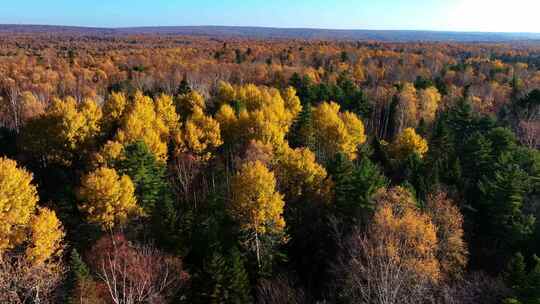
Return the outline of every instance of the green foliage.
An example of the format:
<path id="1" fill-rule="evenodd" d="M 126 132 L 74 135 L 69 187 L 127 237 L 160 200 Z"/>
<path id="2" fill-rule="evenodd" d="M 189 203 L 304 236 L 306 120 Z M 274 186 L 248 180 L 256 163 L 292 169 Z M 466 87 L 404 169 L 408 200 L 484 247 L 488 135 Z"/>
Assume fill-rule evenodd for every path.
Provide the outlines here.
<path id="1" fill-rule="evenodd" d="M 330 173 L 335 184 L 334 190 L 335 192 L 335 210 L 339 218 L 343 219 L 345 223 L 352 224 L 361 222 L 366 220 L 374 209 L 371 198 L 376 191 L 383 187 L 388 183 L 386 178 L 377 165 L 372 162 L 367 156 L 363 156 L 356 165 L 348 159 L 345 155 L 338 154 L 328 167 Z"/>
<path id="2" fill-rule="evenodd" d="M 532 258 L 532 267 L 527 269 L 526 261 L 521 253 L 517 253 L 510 261 L 507 267 L 507 271 L 505 273 L 505 280 L 508 285 L 513 291 L 515 298 L 513 299 L 507 299 L 515 302 L 507 302 L 509 303 L 540 304 L 540 259 L 535 254 Z"/>
<path id="3" fill-rule="evenodd" d="M 147 214 L 151 214 L 157 203 L 164 200 L 168 190 L 168 185 L 165 178 L 165 165 L 157 160 L 147 147 L 145 143 L 141 141 L 137 141 L 124 147 L 124 157 L 116 162 L 115 166 L 120 173 L 128 175 L 132 180 L 136 187 L 135 194 L 140 205 Z"/>

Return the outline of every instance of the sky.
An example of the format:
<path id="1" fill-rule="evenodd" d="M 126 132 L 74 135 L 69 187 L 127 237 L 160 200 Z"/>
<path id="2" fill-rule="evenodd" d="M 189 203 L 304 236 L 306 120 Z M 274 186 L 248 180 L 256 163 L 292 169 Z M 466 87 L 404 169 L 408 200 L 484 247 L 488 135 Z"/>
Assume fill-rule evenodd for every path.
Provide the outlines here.
<path id="1" fill-rule="evenodd" d="M 4 0 L 0 7 L 0 24 L 39 24 L 105 27 L 157 26 L 208 25 L 323 28 L 342 29 L 426 30 L 474 31 L 495 32 L 540 32 L 540 0 L 295 0 L 117 0 Z"/>

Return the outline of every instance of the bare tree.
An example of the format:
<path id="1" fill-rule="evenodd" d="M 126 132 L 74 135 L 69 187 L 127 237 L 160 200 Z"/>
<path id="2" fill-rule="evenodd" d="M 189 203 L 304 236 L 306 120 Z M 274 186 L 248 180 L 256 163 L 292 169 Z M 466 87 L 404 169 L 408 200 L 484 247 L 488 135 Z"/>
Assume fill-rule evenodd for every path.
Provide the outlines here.
<path id="1" fill-rule="evenodd" d="M 303 290 L 294 288 L 294 284 L 288 276 L 282 274 L 272 279 L 263 279 L 258 283 L 256 291 L 257 295 L 257 303 L 262 304 L 299 304 L 306 303 L 305 294 Z"/>
<path id="2" fill-rule="evenodd" d="M 530 119 L 532 120 L 524 120 L 520 121 L 519 126 L 519 135 L 521 142 L 525 145 L 530 148 L 536 148 L 540 146 L 540 120 L 536 120 Z"/>
<path id="3" fill-rule="evenodd" d="M 182 270 L 182 261 L 178 258 L 163 253 L 150 245 L 135 245 L 130 243 L 121 235 L 115 235 L 104 240 L 101 240 L 93 250 L 97 257 L 94 262 L 98 268 L 97 275 L 106 285 L 113 303 L 118 304 L 157 303 L 165 303 L 177 294 L 188 280 L 188 274 Z"/>
<path id="4" fill-rule="evenodd" d="M 32 265 L 23 255 L 6 255 L 0 258 L 0 303 L 19 304 L 31 303 L 40 304 L 57 303 L 56 292 L 65 274 L 65 269 L 63 265 L 59 263 L 42 264 L 37 266 Z"/>

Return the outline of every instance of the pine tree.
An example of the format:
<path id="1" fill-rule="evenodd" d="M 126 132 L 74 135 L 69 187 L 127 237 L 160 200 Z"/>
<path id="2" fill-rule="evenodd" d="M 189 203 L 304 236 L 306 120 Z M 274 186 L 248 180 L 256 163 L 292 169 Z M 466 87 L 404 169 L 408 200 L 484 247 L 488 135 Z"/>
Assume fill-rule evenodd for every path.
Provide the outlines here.
<path id="1" fill-rule="evenodd" d="M 302 111 L 301 111 L 297 120 L 293 126 L 290 137 L 289 141 L 292 147 L 306 147 L 315 152 L 316 145 L 315 134 L 312 118 L 312 107 L 309 102 L 302 106 Z"/>
<path id="2" fill-rule="evenodd" d="M 157 203 L 164 200 L 168 187 L 165 177 L 165 165 L 157 160 L 147 147 L 145 143 L 141 141 L 137 141 L 124 147 L 124 157 L 116 162 L 116 167 L 120 173 L 128 175 L 132 180 L 135 186 L 135 194 L 140 205 L 147 214 L 151 214 Z"/>
<path id="3" fill-rule="evenodd" d="M 230 271 L 228 280 L 229 284 L 230 294 L 231 300 L 230 304 L 246 304 L 254 302 L 251 295 L 251 290 L 248 273 L 247 273 L 241 253 L 236 247 L 233 247 L 229 254 Z"/>

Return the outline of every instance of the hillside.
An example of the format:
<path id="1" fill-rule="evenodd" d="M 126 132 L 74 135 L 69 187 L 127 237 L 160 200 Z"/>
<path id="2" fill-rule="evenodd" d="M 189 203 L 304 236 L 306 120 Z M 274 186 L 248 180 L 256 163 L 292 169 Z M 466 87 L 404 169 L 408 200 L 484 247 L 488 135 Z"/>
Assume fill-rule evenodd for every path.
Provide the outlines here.
<path id="1" fill-rule="evenodd" d="M 0 33 L 39 33 L 73 35 L 127 35 L 150 34 L 199 36 L 214 37 L 230 37 L 264 39 L 291 39 L 314 40 L 369 40 L 405 42 L 420 41 L 446 41 L 469 42 L 503 42 L 523 40 L 540 40 L 540 33 L 497 33 L 475 32 L 414 31 L 406 30 L 401 31 L 393 30 L 348 30 L 326 29 L 296 28 L 237 27 L 231 26 L 176 26 L 154 27 L 106 28 L 42 25 L 0 25 Z"/>

